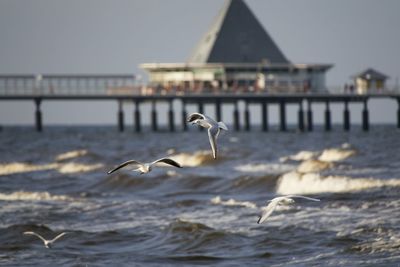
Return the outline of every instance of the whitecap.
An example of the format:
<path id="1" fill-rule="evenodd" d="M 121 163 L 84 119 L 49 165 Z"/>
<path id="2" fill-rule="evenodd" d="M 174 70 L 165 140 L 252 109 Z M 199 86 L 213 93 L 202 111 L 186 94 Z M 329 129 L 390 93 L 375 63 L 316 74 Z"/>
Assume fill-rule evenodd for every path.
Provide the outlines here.
<path id="1" fill-rule="evenodd" d="M 318 160 L 322 161 L 331 162 L 341 161 L 350 157 L 356 154 L 356 150 L 352 149 L 336 148 L 330 148 L 332 149 L 327 149 L 323 150 L 322 154 L 318 157 Z"/>
<path id="2" fill-rule="evenodd" d="M 247 201 L 238 201 L 234 199 L 231 198 L 231 199 L 224 201 L 222 200 L 220 196 L 216 196 L 210 200 L 212 204 L 218 205 L 231 206 L 238 206 L 250 208 L 255 209 L 257 208 L 257 205 L 255 203 Z"/>
<path id="3" fill-rule="evenodd" d="M 281 176 L 278 181 L 276 192 L 283 195 L 290 194 L 312 194 L 330 192 L 352 192 L 387 186 L 395 187 L 400 186 L 400 179 L 393 179 L 385 180 L 370 178 L 354 178 L 343 176 L 330 176 L 324 177 L 317 173 L 310 173 L 302 174 L 298 172 L 290 172 Z"/>
<path id="4" fill-rule="evenodd" d="M 0 200 L 7 201 L 60 201 L 71 201 L 74 199 L 65 195 L 52 195 L 48 192 L 33 192 L 21 191 L 17 191 L 9 194 L 0 193 Z"/>
<path id="5" fill-rule="evenodd" d="M 61 161 L 75 158 L 83 156 L 87 154 L 88 152 L 88 151 L 83 149 L 81 150 L 74 150 L 57 155 L 56 158 L 57 161 Z"/>

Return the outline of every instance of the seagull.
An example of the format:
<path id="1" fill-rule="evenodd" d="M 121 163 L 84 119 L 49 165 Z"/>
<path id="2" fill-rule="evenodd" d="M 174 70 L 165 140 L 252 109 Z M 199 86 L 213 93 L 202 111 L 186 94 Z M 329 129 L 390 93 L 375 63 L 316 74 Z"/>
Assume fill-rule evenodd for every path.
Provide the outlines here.
<path id="1" fill-rule="evenodd" d="M 295 202 L 293 198 L 301 198 L 313 201 L 321 201 L 318 199 L 312 198 L 299 195 L 286 195 L 288 196 L 284 196 L 273 198 L 274 199 L 268 201 L 269 203 L 263 211 L 257 223 L 260 224 L 266 220 L 272 213 L 280 203 L 287 205 L 291 204 Z"/>
<path id="2" fill-rule="evenodd" d="M 217 144 L 216 142 L 219 135 L 221 129 L 228 131 L 228 129 L 224 122 L 217 122 L 209 117 L 203 114 L 199 113 L 193 113 L 188 116 L 187 121 L 200 126 L 208 129 L 208 134 L 213 154 L 213 158 L 216 159 L 217 157 Z"/>
<path id="3" fill-rule="evenodd" d="M 132 164 L 137 166 L 137 168 L 133 170 L 139 172 L 140 174 L 144 174 L 150 172 L 152 169 L 152 165 L 156 164 L 157 163 L 165 163 L 178 168 L 183 168 L 180 164 L 173 160 L 169 158 L 162 158 L 155 161 L 148 163 L 142 163 L 138 161 L 134 160 L 130 160 L 125 162 L 121 164 L 115 168 L 107 172 L 110 174 L 118 170 L 119 169 Z"/>
<path id="4" fill-rule="evenodd" d="M 39 238 L 43 241 L 46 248 L 51 248 L 53 243 L 60 238 L 66 234 L 66 232 L 63 232 L 51 240 L 47 240 L 45 239 L 40 235 L 34 232 L 30 231 L 22 233 L 25 235 L 31 235 L 35 236 Z"/>

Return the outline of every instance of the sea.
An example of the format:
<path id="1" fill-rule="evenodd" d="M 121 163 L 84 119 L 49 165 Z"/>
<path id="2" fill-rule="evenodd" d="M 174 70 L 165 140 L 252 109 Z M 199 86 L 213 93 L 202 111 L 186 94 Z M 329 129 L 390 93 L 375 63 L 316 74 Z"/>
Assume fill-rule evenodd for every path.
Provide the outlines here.
<path id="1" fill-rule="evenodd" d="M 400 266 L 400 131 L 393 125 L 371 125 L 370 132 L 363 132 L 359 126 L 354 126 L 348 133 L 337 124 L 330 133 L 321 128 L 311 132 L 299 132 L 292 130 L 283 133 L 274 128 L 265 133 L 255 129 L 249 132 L 222 131 L 218 139 L 219 157 L 213 160 L 207 133 L 190 126 L 187 132 L 152 132 L 134 133 L 131 128 L 121 133 L 113 126 L 46 126 L 40 134 L 31 127 L 19 126 L 4 127 L 0 133 L 0 266 Z M 183 165 L 183 169 L 161 164 L 147 174 L 140 175 L 128 166 L 112 174 L 106 174 L 109 170 L 128 159 L 149 162 L 162 157 L 170 157 Z M 320 202 L 297 198 L 293 204 L 279 206 L 265 222 L 257 224 L 258 217 L 269 199 L 279 196 L 292 194 L 318 198 Z M 53 248 L 46 248 L 37 237 L 22 234 L 26 231 L 33 231 L 50 240 L 62 231 L 68 233 L 55 242 Z"/>

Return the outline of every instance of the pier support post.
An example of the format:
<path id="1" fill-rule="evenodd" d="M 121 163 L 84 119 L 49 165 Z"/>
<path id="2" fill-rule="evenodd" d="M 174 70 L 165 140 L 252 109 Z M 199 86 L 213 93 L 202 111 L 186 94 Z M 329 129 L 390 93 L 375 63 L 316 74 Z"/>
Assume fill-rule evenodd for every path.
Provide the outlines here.
<path id="1" fill-rule="evenodd" d="M 307 103 L 307 125 L 308 131 L 313 131 L 313 119 L 312 108 L 311 104 L 312 104 L 311 100 L 308 100 Z"/>
<path id="2" fill-rule="evenodd" d="M 398 103 L 397 118 L 397 128 L 399 128 L 400 130 L 400 98 L 397 98 Z"/>
<path id="3" fill-rule="evenodd" d="M 345 131 L 349 131 L 350 129 L 350 113 L 348 107 L 348 101 L 345 101 L 344 104 L 344 112 L 343 116 L 344 124 L 344 129 Z"/>
<path id="4" fill-rule="evenodd" d="M 330 131 L 331 129 L 331 117 L 329 101 L 327 99 L 326 103 L 325 116 L 325 129 L 326 131 Z"/>
<path id="5" fill-rule="evenodd" d="M 217 99 L 216 102 L 216 120 L 217 122 L 222 121 L 222 116 L 221 103 L 220 99 Z"/>
<path id="6" fill-rule="evenodd" d="M 245 105 L 244 117 L 245 123 L 245 129 L 246 131 L 250 131 L 250 114 L 248 106 L 248 102 L 246 100 Z"/>
<path id="7" fill-rule="evenodd" d="M 120 132 L 123 132 L 124 130 L 124 117 L 123 108 L 123 104 L 122 100 L 118 100 L 118 127 Z"/>
<path id="8" fill-rule="evenodd" d="M 182 102 L 182 125 L 183 131 L 187 131 L 187 118 L 186 103 L 183 99 Z"/>
<path id="9" fill-rule="evenodd" d="M 301 101 L 299 102 L 298 119 L 298 130 L 302 132 L 303 132 L 305 128 L 304 123 L 304 119 L 303 102 Z"/>
<path id="10" fill-rule="evenodd" d="M 152 106 L 151 111 L 151 121 L 152 131 L 157 131 L 158 129 L 157 120 L 156 103 L 153 99 L 151 106 Z"/>
<path id="11" fill-rule="evenodd" d="M 279 104 L 280 114 L 280 131 L 285 131 L 287 130 L 286 121 L 286 105 L 284 100 L 281 100 Z"/>
<path id="12" fill-rule="evenodd" d="M 268 109 L 267 102 L 262 102 L 261 109 L 262 117 L 261 115 L 262 121 L 262 130 L 264 131 L 268 131 Z"/>
<path id="13" fill-rule="evenodd" d="M 239 115 L 238 104 L 236 101 L 234 104 L 233 118 L 234 120 L 234 130 L 236 131 L 240 131 L 240 122 Z"/>
<path id="14" fill-rule="evenodd" d="M 36 130 L 39 132 L 43 131 L 42 130 L 42 115 L 40 107 L 41 103 L 41 99 L 39 98 L 35 98 L 36 111 L 35 112 L 35 118 Z"/>
<path id="15" fill-rule="evenodd" d="M 364 100 L 363 105 L 364 103 L 363 107 L 362 116 L 362 125 L 363 131 L 368 131 L 369 129 L 369 113 L 367 104 L 367 100 Z"/>
<path id="16" fill-rule="evenodd" d="M 141 132 L 141 118 L 140 111 L 139 107 L 140 103 L 137 99 L 135 102 L 135 104 L 134 119 L 135 127 L 135 131 L 137 132 Z"/>
<path id="17" fill-rule="evenodd" d="M 199 113 L 204 114 L 204 106 L 203 102 L 199 102 L 198 105 L 198 107 Z M 200 131 L 202 131 L 205 129 L 202 127 L 198 127 Z"/>
<path id="18" fill-rule="evenodd" d="M 169 123 L 169 130 L 172 132 L 176 131 L 175 130 L 174 116 L 173 107 L 173 103 L 171 99 L 169 102 L 169 109 L 168 113 Z"/>

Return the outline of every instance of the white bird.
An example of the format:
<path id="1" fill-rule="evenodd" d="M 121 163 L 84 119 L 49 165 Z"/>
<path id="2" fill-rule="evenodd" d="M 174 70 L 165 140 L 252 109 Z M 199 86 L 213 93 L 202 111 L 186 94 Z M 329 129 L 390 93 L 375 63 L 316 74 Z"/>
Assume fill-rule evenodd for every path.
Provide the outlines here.
<path id="1" fill-rule="evenodd" d="M 168 164 L 174 166 L 178 168 L 183 168 L 180 164 L 173 160 L 169 158 L 162 158 L 155 161 L 148 163 L 142 163 L 135 160 L 130 160 L 123 163 L 119 165 L 115 168 L 107 172 L 110 174 L 118 170 L 119 169 L 132 164 L 137 166 L 137 168 L 133 170 L 138 172 L 141 174 L 147 173 L 151 171 L 152 170 L 152 166 L 157 163 L 163 163 Z"/>
<path id="2" fill-rule="evenodd" d="M 66 232 L 63 232 L 51 240 L 47 240 L 45 239 L 40 235 L 36 233 L 31 231 L 29 231 L 22 233 L 25 235 L 32 235 L 37 237 L 42 240 L 46 248 L 51 248 L 53 243 L 60 238 L 66 234 Z"/>
<path id="3" fill-rule="evenodd" d="M 217 139 L 219 135 L 221 129 L 224 130 L 228 131 L 228 129 L 224 122 L 217 122 L 209 117 L 203 114 L 199 113 L 193 113 L 188 116 L 187 121 L 200 126 L 208 129 L 208 133 L 209 139 L 211 146 L 214 160 L 215 159 L 217 158 Z"/>
<path id="4" fill-rule="evenodd" d="M 313 201 L 321 201 L 318 199 L 313 198 L 297 195 L 286 195 L 288 196 L 284 196 L 273 198 L 274 199 L 268 201 L 269 203 L 263 210 L 263 211 L 257 223 L 260 224 L 266 220 L 272 213 L 280 203 L 287 205 L 291 204 L 295 202 L 293 198 L 301 198 Z"/>

